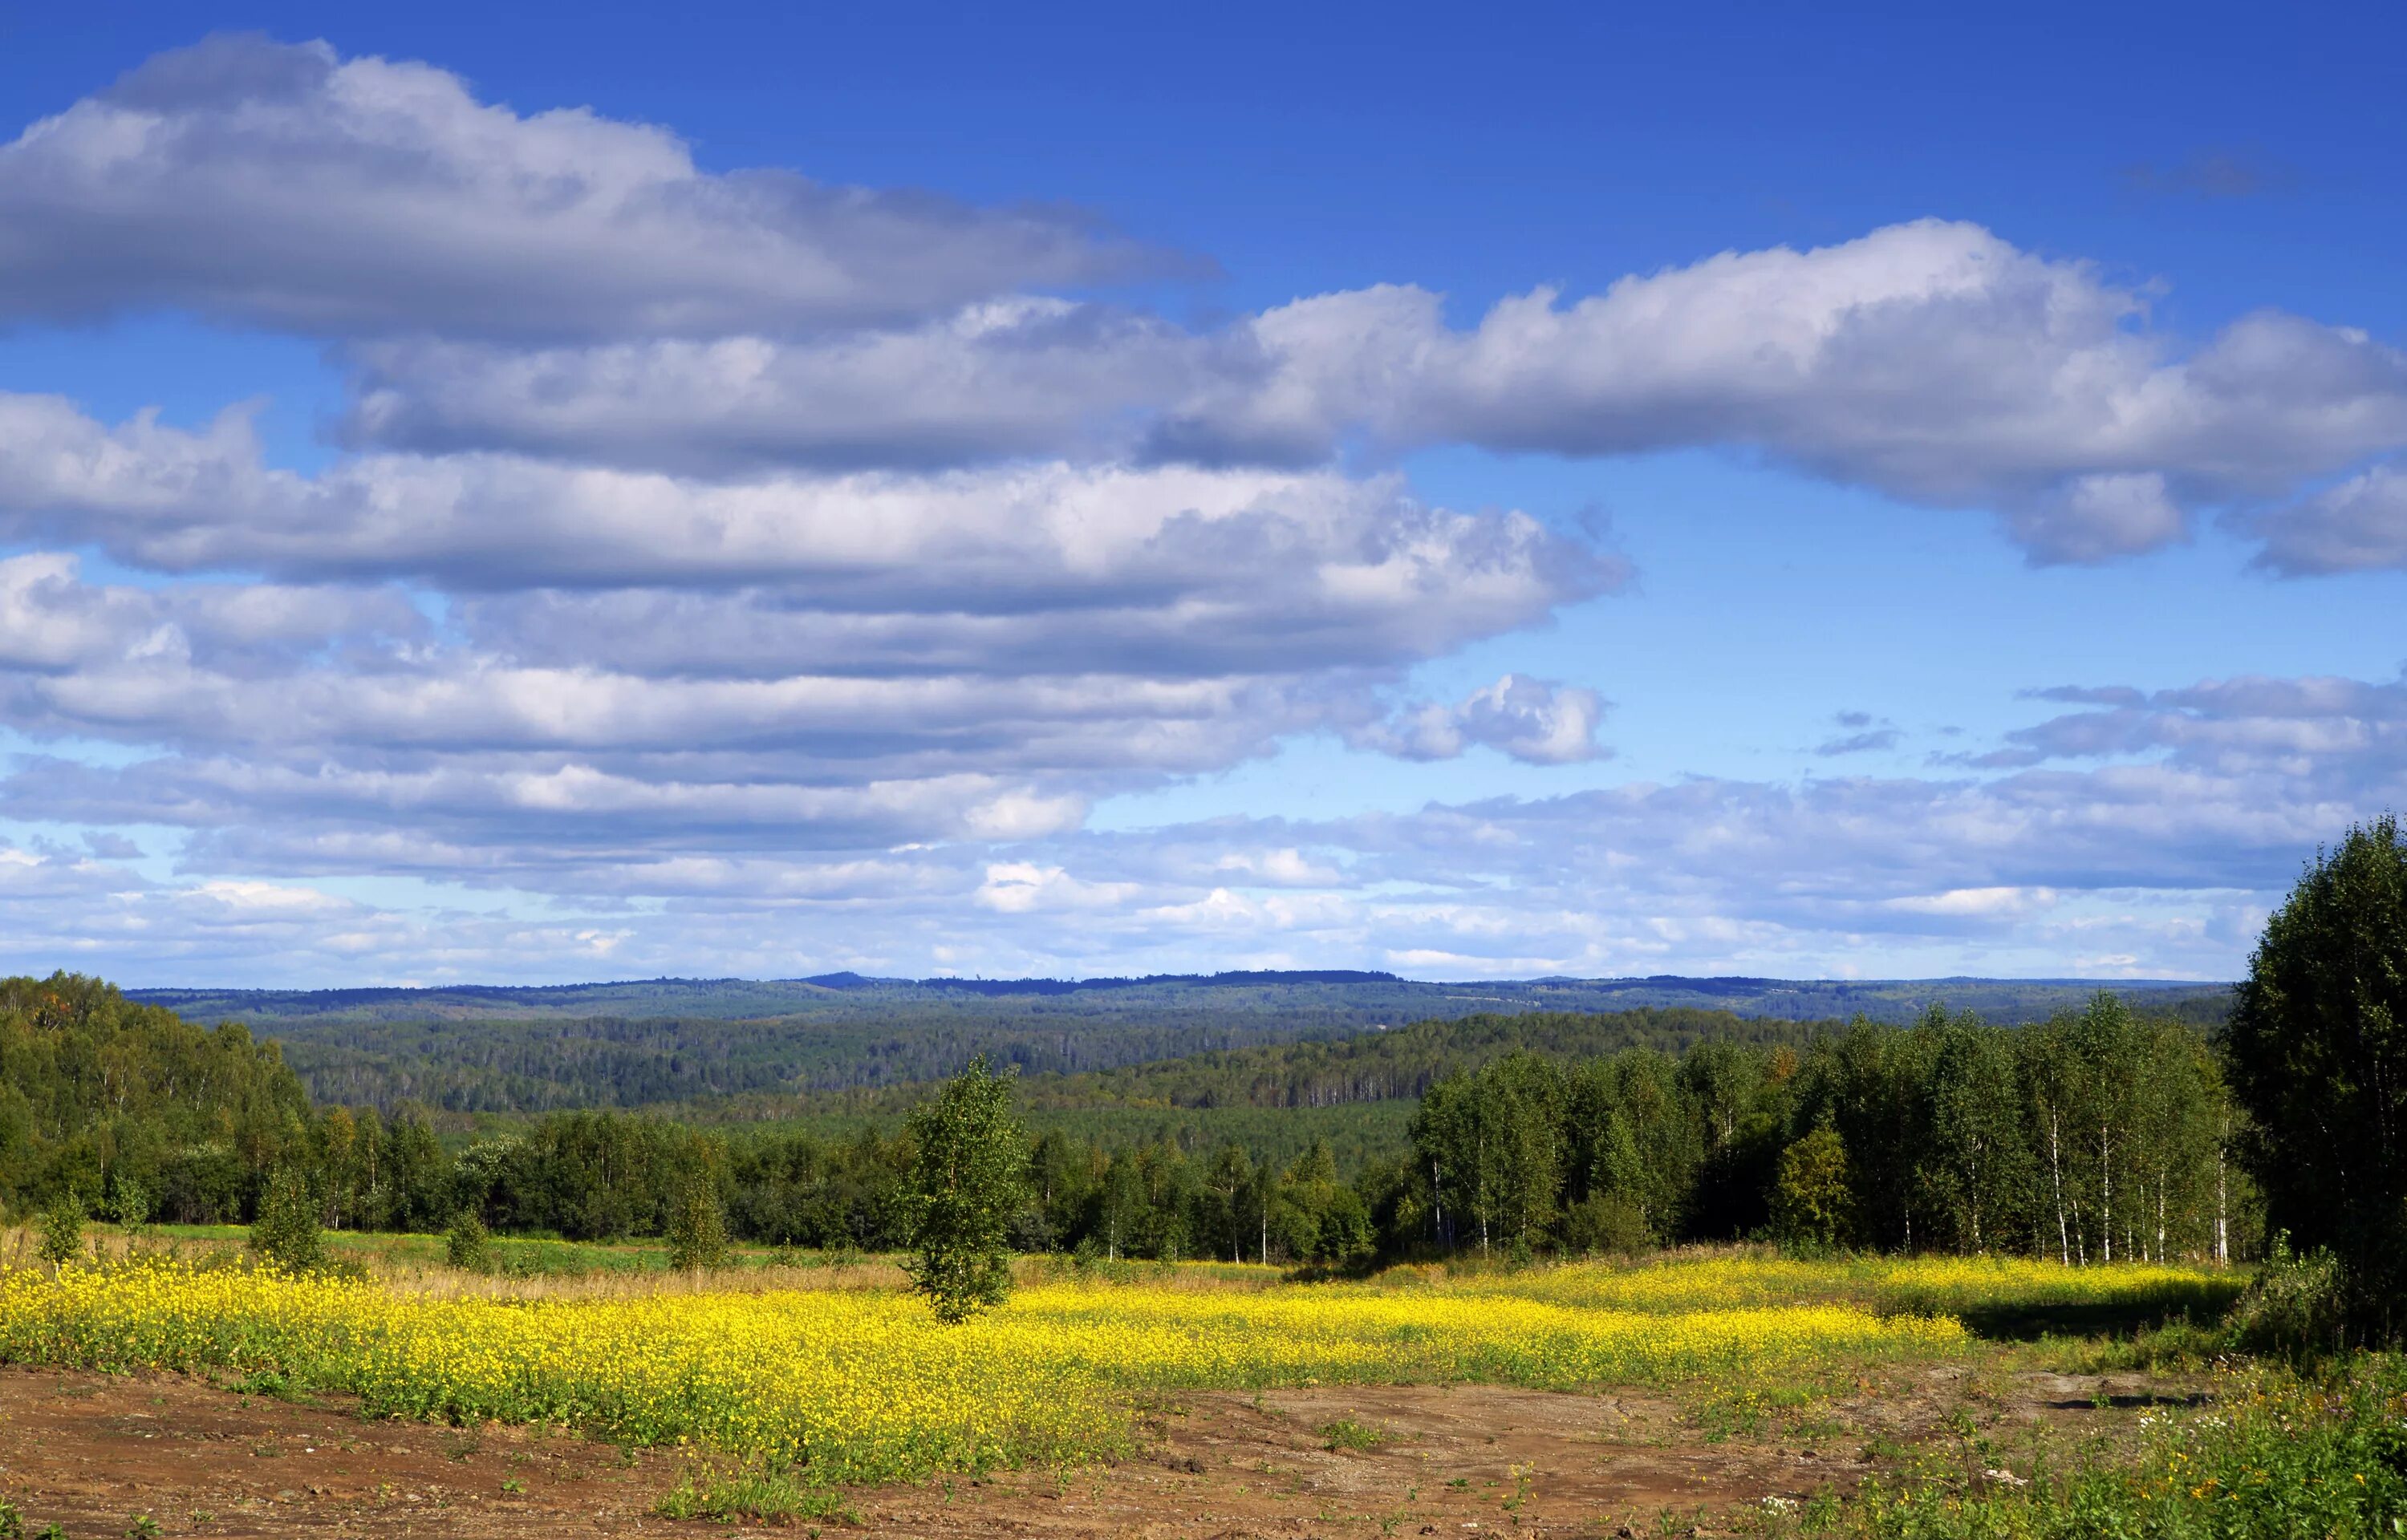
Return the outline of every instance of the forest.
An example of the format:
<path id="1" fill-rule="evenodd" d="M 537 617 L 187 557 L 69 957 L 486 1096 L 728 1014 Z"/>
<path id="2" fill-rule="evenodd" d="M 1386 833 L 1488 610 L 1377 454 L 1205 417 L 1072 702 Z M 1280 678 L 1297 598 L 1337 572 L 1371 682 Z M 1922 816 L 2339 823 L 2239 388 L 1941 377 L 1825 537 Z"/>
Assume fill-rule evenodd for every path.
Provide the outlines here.
<path id="1" fill-rule="evenodd" d="M 239 1021 L 278 1043 L 318 1100 L 389 1109 L 414 1101 L 438 1113 L 493 1114 L 577 1108 L 668 1109 L 687 1119 L 746 1121 L 851 1109 L 890 1111 L 977 1054 L 1036 1077 L 1072 1078 L 1180 1059 L 1216 1069 L 1203 1056 L 1303 1043 L 1348 1044 L 1406 1024 L 1486 1015 L 1640 1018 L 1646 1012 L 1712 1017 L 1718 1032 L 1740 1021 L 1800 1024 L 1863 1017 L 1903 1024 L 1941 1000 L 2002 1024 L 2024 1024 L 2084 1004 L 2090 986 L 2054 981 L 1785 981 L 1743 978 L 1423 982 L 1381 974 L 1319 971 L 1090 980 L 872 979 L 843 973 L 792 981 L 667 980 L 574 986 L 288 991 L 146 989 L 132 996 L 198 1021 Z M 2214 1026 L 2229 1008 L 2226 987 L 2143 982 L 2118 986 L 2144 1009 Z M 1271 1103 L 1253 1094 L 1205 1101 L 1178 1085 L 1074 1083 L 1063 1095 L 1192 1106 Z M 901 1092 L 848 1102 L 838 1093 Z"/>
<path id="2" fill-rule="evenodd" d="M 2226 1260 L 2256 1246 L 2253 1190 L 2232 1163 L 2236 1121 L 2207 1037 L 2198 1026 L 2101 993 L 2080 1010 L 2015 1028 L 1935 1006 L 1912 1024 L 1801 1023 L 1681 1010 L 1464 1017 L 1324 1042 L 1259 1046 L 1076 1076 L 1030 1076 L 1016 1088 L 1032 1124 L 1027 1204 L 1011 1229 L 1019 1249 L 1167 1259 L 1220 1256 L 1335 1267 L 1449 1252 L 1634 1251 L 1678 1241 L 1766 1237 L 1808 1247 Z M 913 1153 L 902 1116 L 925 1092 L 901 1085 L 776 1123 L 689 1121 L 607 1109 L 554 1110 L 477 1129 L 416 1104 L 314 1104 L 279 1047 L 232 1023 L 203 1030 L 93 979 L 0 982 L 0 1201 L 22 1214 L 63 1201 L 121 1221 L 249 1222 L 276 1172 L 301 1172 L 327 1226 L 431 1231 L 471 1214 L 495 1231 L 594 1240 L 659 1233 L 697 1183 L 707 1187 L 735 1237 L 775 1245 L 885 1250 L 904 1238 L 897 1189 Z M 1339 1121 L 1264 1138 L 1265 1125 L 1315 1111 Z"/>

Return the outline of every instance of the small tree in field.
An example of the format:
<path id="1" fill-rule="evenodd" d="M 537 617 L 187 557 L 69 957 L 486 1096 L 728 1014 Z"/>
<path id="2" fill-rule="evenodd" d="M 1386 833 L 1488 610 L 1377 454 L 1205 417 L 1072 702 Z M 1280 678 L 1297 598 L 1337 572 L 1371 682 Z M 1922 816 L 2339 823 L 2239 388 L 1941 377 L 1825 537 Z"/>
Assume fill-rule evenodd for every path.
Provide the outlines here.
<path id="1" fill-rule="evenodd" d="M 472 1209 L 463 1209 L 446 1233 L 446 1260 L 452 1268 L 477 1274 L 489 1273 L 491 1268 L 490 1232 L 478 1214 Z"/>
<path id="2" fill-rule="evenodd" d="M 318 1219 L 316 1198 L 304 1173 L 290 1166 L 278 1168 L 270 1178 L 250 1233 L 250 1245 L 262 1257 L 295 1273 L 317 1272 L 327 1264 L 324 1244 Z"/>
<path id="3" fill-rule="evenodd" d="M 78 1259 L 82 1255 L 84 1213 L 80 1201 L 71 1192 L 59 1197 L 44 1211 L 37 1250 L 42 1259 L 56 1266 Z"/>
<path id="4" fill-rule="evenodd" d="M 1812 1130 L 1784 1150 L 1779 1159 L 1772 1206 L 1774 1228 L 1784 1241 L 1826 1250 L 1844 1242 L 1849 1232 L 1850 1180 L 1847 1154 L 1839 1133 L 1824 1125 Z"/>
<path id="5" fill-rule="evenodd" d="M 130 1235 L 139 1232 L 149 1222 L 152 1209 L 152 1200 L 148 1191 L 135 1181 L 121 1177 L 114 1186 L 110 1207 L 112 1218 Z"/>
<path id="6" fill-rule="evenodd" d="M 1011 1081 L 992 1074 L 982 1054 L 908 1120 L 917 1151 L 905 1194 L 915 1254 L 905 1265 L 912 1281 L 939 1320 L 955 1323 L 1004 1300 L 1011 1285 L 1010 1262 L 1005 1241 L 1009 1222 L 1024 1203 L 1028 1151 L 1024 1134 L 1011 1113 Z"/>
<path id="7" fill-rule="evenodd" d="M 677 1201 L 669 1228 L 669 1264 L 673 1270 L 696 1274 L 725 1265 L 727 1245 L 724 1215 L 714 1187 L 706 1180 L 697 1180 L 690 1184 Z"/>

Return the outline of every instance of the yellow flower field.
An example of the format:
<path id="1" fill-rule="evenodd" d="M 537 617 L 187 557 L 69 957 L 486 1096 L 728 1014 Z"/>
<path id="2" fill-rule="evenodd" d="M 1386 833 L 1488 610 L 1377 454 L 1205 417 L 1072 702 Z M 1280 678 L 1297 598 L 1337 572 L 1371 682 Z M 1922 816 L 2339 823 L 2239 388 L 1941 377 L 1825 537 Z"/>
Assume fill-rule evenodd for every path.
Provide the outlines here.
<path id="1" fill-rule="evenodd" d="M 1772 1256 L 1715 1256 L 1675 1259 L 1640 1266 L 1576 1264 L 1496 1279 L 1484 1285 L 1501 1293 L 1560 1304 L 1639 1311 L 1678 1311 L 1834 1302 L 1857 1304 L 1887 1313 L 1951 1314 L 1987 1307 L 2153 1306 L 2171 1308 L 2190 1307 L 2203 1316 L 2221 1312 L 2242 1290 L 2246 1278 L 2230 1270 L 2146 1264 L 2070 1268 L 2049 1261 L 2005 1257 L 1869 1257 L 1832 1262 L 1807 1262 Z"/>
<path id="2" fill-rule="evenodd" d="M 1234 1289 L 1067 1281 L 1022 1289 L 1004 1308 L 963 1327 L 940 1327 L 914 1299 L 887 1291 L 665 1292 L 631 1297 L 524 1299 L 448 1295 L 368 1281 L 156 1264 L 0 1273 L 0 1361 L 108 1369 L 169 1368 L 279 1377 L 295 1387 L 356 1392 L 376 1413 L 431 1419 L 556 1423 L 637 1444 L 692 1444 L 842 1483 L 1023 1463 L 1086 1462 L 1125 1446 L 1132 1427 L 1126 1392 L 1161 1387 L 1247 1388 L 1319 1381 L 1488 1381 L 1553 1388 L 1753 1377 L 1836 1363 L 1956 1354 L 1971 1340 L 1952 1316 L 1880 1310 L 1848 1301 L 1866 1264 L 1925 1292 L 2123 1287 L 2123 1274 L 2000 1273 L 1989 1264 L 1814 1264 L 1715 1258 L 1637 1268 L 1568 1267 L 1479 1279 L 1403 1274 L 1387 1282 Z"/>

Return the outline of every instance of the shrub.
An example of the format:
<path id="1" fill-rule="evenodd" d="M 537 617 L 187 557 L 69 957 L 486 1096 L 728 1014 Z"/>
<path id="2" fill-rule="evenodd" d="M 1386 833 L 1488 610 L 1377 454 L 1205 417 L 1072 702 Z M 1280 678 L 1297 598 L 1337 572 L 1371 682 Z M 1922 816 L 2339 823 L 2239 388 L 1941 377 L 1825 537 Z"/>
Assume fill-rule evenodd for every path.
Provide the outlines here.
<path id="1" fill-rule="evenodd" d="M 2341 1346 L 2346 1320 L 2345 1282 L 2339 1259 L 2329 1250 L 2318 1250 L 2300 1256 L 2293 1253 L 2286 1235 L 2275 1235 L 2268 1259 L 2252 1284 L 2231 1310 L 2229 1321 L 2233 1345 L 2248 1352 L 2302 1362 L 2328 1355 Z"/>
<path id="2" fill-rule="evenodd" d="M 481 1219 L 473 1210 L 463 1210 L 446 1233 L 446 1256 L 449 1265 L 459 1270 L 479 1274 L 490 1273 L 492 1264 L 490 1233 Z"/>
<path id="3" fill-rule="evenodd" d="M 152 1199 L 147 1189 L 134 1180 L 121 1177 L 115 1184 L 111 1199 L 110 1213 L 115 1222 L 130 1234 L 138 1230 L 149 1222 L 152 1209 Z"/>
<path id="4" fill-rule="evenodd" d="M 724 1214 L 715 1189 L 705 1181 L 696 1180 L 689 1185 L 677 1205 L 669 1230 L 669 1266 L 676 1271 L 697 1273 L 725 1265 L 727 1246 Z"/>
<path id="5" fill-rule="evenodd" d="M 1566 1211 L 1561 1224 L 1565 1248 L 1574 1252 L 1635 1256 L 1653 1249 L 1656 1238 L 1640 1206 L 1619 1192 L 1595 1194 Z"/>
<path id="6" fill-rule="evenodd" d="M 250 1247 L 263 1258 L 295 1273 L 321 1272 L 326 1266 L 325 1246 L 317 1215 L 315 1197 L 304 1174 L 292 1166 L 279 1167 L 270 1178 L 250 1233 Z"/>
<path id="7" fill-rule="evenodd" d="M 43 1260 L 57 1266 L 77 1259 L 82 1254 L 84 1212 L 80 1201 L 71 1192 L 61 1195 L 44 1211 L 37 1251 Z"/>
<path id="8" fill-rule="evenodd" d="M 1782 1151 L 1772 1203 L 1773 1226 L 1784 1242 L 1824 1252 L 1845 1242 L 1851 1230 L 1849 1208 L 1851 1190 L 1847 1153 L 1839 1134 L 1829 1126 L 1816 1128 Z"/>

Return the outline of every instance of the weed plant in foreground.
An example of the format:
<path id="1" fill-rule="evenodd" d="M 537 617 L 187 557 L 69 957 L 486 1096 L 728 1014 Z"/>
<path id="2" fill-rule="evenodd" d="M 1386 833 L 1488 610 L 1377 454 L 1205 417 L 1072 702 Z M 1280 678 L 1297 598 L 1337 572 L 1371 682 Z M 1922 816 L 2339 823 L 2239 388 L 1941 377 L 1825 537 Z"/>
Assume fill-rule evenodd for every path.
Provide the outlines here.
<path id="1" fill-rule="evenodd" d="M 1129 1392 L 1158 1387 L 1246 1388 L 1354 1381 L 1485 1381 L 1559 1389 L 1808 1374 L 1828 1363 L 1953 1355 L 1970 1345 L 1962 1326 L 1948 1317 L 1879 1315 L 1851 1304 L 1808 1304 L 1642 1311 L 1552 1302 L 1474 1282 L 1446 1286 L 1317 1285 L 1237 1291 L 1063 1281 L 1023 1290 L 1004 1308 L 965 1326 L 942 1327 L 910 1298 L 870 1291 L 665 1292 L 632 1297 L 514 1299 L 406 1291 L 367 1281 L 138 1263 L 107 1268 L 0 1273 L 0 1361 L 120 1371 L 154 1367 L 273 1377 L 294 1389 L 355 1392 L 373 1414 L 565 1425 L 635 1444 L 699 1446 L 819 1485 L 891 1480 L 1017 1464 L 1084 1462 L 1125 1450 L 1134 1434 Z"/>
<path id="2" fill-rule="evenodd" d="M 2151 1540 L 2389 1536 L 2407 1533 L 2407 1364 L 2398 1357 L 2368 1354 L 2308 1378 L 2264 1366 L 2223 1370 L 2209 1406 L 2146 1413 L 2137 1460 L 2087 1457 L 2053 1466 L 2043 1455 L 2018 1459 L 1969 1431 L 1956 1448 L 1928 1449 L 1914 1469 L 1870 1482 L 1844 1505 L 1834 1493 L 1796 1508 L 1769 1504 L 1759 1526 L 1770 1534 L 1875 1537 L 1879 1540 L 2088 1540 L 2101 1536 Z"/>

